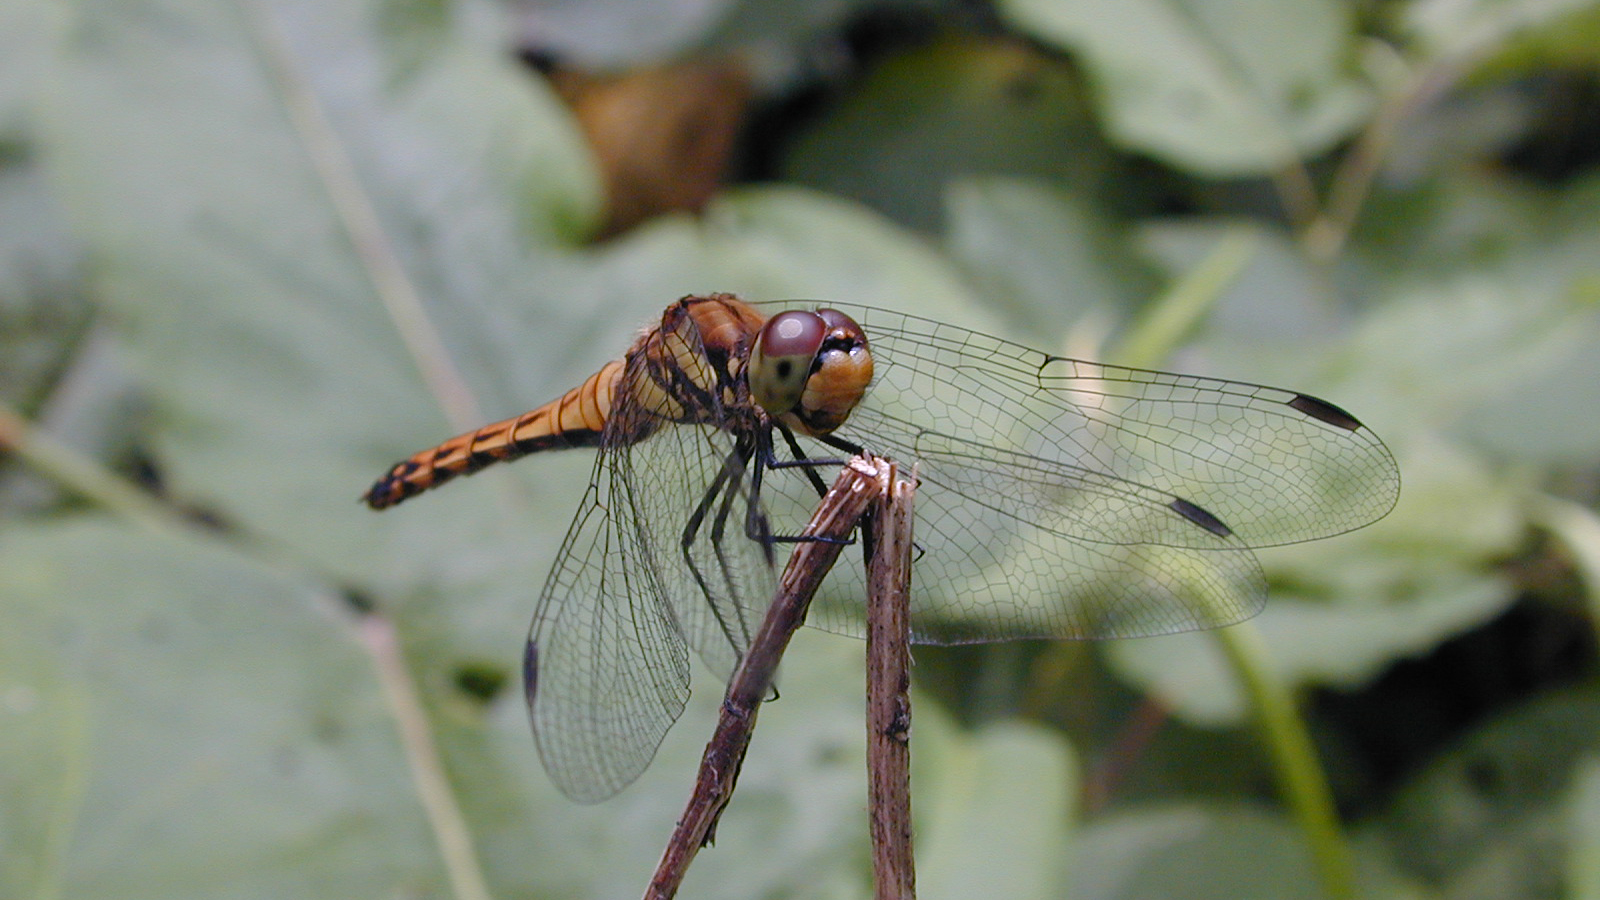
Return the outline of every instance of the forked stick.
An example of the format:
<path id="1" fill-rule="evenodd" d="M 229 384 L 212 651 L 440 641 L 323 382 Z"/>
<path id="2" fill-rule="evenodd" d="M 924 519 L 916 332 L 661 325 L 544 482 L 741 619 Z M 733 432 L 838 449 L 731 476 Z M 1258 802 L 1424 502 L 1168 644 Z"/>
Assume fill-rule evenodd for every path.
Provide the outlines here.
<path id="1" fill-rule="evenodd" d="M 677 824 L 645 895 L 645 900 L 668 900 L 673 897 L 698 849 L 712 840 L 718 818 L 729 800 L 763 699 L 768 695 L 780 656 L 803 620 L 812 597 L 873 499 L 888 494 L 893 467 L 887 460 L 859 455 L 844 466 L 803 532 L 816 540 L 798 541 L 780 580 L 778 591 L 758 631 L 729 684 L 715 731 L 705 750 L 691 799 Z"/>

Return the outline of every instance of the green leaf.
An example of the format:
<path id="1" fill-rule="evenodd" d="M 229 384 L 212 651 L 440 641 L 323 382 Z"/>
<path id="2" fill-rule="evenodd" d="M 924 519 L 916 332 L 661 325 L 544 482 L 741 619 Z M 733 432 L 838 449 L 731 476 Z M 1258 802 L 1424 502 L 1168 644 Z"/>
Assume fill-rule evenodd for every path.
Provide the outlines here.
<path id="1" fill-rule="evenodd" d="M 136 533 L 94 519 L 11 531 L 0 551 L 0 621 L 0 846 L 0 893 L 10 896 L 157 898 L 184 895 L 226 897 L 433 895 L 442 877 L 395 735 L 379 696 L 372 666 L 355 641 L 351 620 L 324 590 L 203 542 Z"/>
<path id="2" fill-rule="evenodd" d="M 14 532 L 0 551 L 0 621 L 0 845 L 0 888 L 7 896 L 144 897 L 187 895 L 230 897 L 444 895 L 444 878 L 373 663 L 357 633 L 359 625 L 325 589 L 201 541 L 139 534 L 100 521 Z M 720 701 L 720 686 L 708 679 L 640 782 L 609 803 L 581 808 L 560 797 L 540 772 L 518 690 L 507 690 L 484 717 L 419 666 L 436 733 L 489 881 L 501 896 L 616 896 L 645 885 L 683 804 Z M 808 631 L 797 640 L 786 661 L 779 702 L 767 703 L 734 800 L 722 820 L 718 844 L 698 857 L 684 892 L 705 897 L 860 895 L 866 888 L 861 642 Z M 1027 755 L 1035 739 L 1001 741 L 989 752 Z"/>
<path id="3" fill-rule="evenodd" d="M 743 295 L 763 299 L 842 299 L 940 317 L 982 314 L 954 267 L 928 242 L 855 203 L 804 189 L 779 188 L 735 192 L 713 207 L 708 214 L 705 249 L 710 276 L 734 284 Z"/>
<path id="4" fill-rule="evenodd" d="M 34 118 L 53 34 L 61 15 L 56 6 L 31 0 L 0 1 L 0 398 L 18 409 L 40 410 L 53 383 L 67 367 L 87 328 L 90 310 L 84 300 L 83 249 L 68 229 L 37 154 Z"/>
<path id="5" fill-rule="evenodd" d="M 1369 88 L 1347 74 L 1353 31 L 1350 10 L 1332 0 L 1292 3 L 1264 0 L 1213 2 L 1145 0 L 1107 4 L 1083 0 L 1006 0 L 1000 9 L 1020 29 L 1079 56 L 1086 68 L 1112 138 L 1133 150 L 1144 152 L 1201 175 L 1226 177 L 1266 173 L 1325 151 L 1360 126 L 1372 103 Z"/>
<path id="6" fill-rule="evenodd" d="M 1112 164 L 1108 149 L 1095 130 L 1076 74 L 1066 64 L 1016 42 L 951 36 L 882 61 L 840 104 L 800 137 L 784 162 L 785 178 L 861 200 L 900 223 L 932 233 L 938 229 L 946 185 L 972 173 L 1026 176 L 1060 182 L 1092 196 L 1106 183 Z"/>
<path id="7" fill-rule="evenodd" d="M 1277 900 L 1322 897 L 1311 874 L 1311 862 L 1295 831 L 1278 818 L 1247 808 L 1180 806 L 1116 814 L 1099 819 L 1083 829 L 1076 855 L 1083 861 L 1073 895 L 1087 900 L 1132 900 L 1136 898 L 1183 897 L 1193 900 L 1259 898 Z"/>
<path id="8" fill-rule="evenodd" d="M 1500 572 L 1502 561 L 1519 553 L 1529 522 L 1527 479 L 1491 462 L 1495 458 L 1545 460 L 1561 447 L 1576 460 L 1593 455 L 1567 443 L 1585 433 L 1589 423 L 1572 421 L 1571 410 L 1582 405 L 1587 381 L 1573 375 L 1593 366 L 1597 317 L 1592 304 L 1561 290 L 1577 273 L 1576 254 L 1555 240 L 1502 269 L 1468 268 L 1449 278 L 1395 288 L 1396 294 L 1351 325 L 1352 342 L 1341 349 L 1314 357 L 1292 339 L 1282 348 L 1246 350 L 1248 342 L 1210 333 L 1193 351 L 1231 360 L 1231 374 L 1313 390 L 1352 411 L 1390 443 L 1405 479 L 1399 504 L 1387 519 L 1350 536 L 1261 552 L 1273 591 L 1260 623 L 1284 679 L 1292 684 L 1361 685 L 1398 659 L 1413 656 L 1498 614 L 1515 596 L 1515 588 Z M 1213 724 L 1236 721 L 1245 711 L 1220 658 L 1205 636 L 1192 635 L 1106 648 L 1120 674 L 1163 695 L 1185 718 Z M 1574 218 L 1564 232 L 1575 249 L 1587 227 Z M 1544 272 L 1534 273 L 1535 260 L 1545 260 Z M 1493 425 L 1521 421 L 1522 429 Z"/>
<path id="9" fill-rule="evenodd" d="M 718 827 L 716 848 L 701 852 L 687 880 L 681 896 L 729 898 L 776 895 L 809 898 L 868 895 L 864 700 L 864 643 L 806 629 L 797 635 L 786 655 L 777 685 L 778 699 L 763 705 L 758 728 L 740 776 L 737 793 Z M 694 722 L 682 739 L 692 750 L 667 762 L 676 770 L 670 805 L 675 815 L 686 801 L 689 778 L 698 762 L 711 727 Z M 721 686 L 709 680 L 702 685 L 708 707 L 721 701 Z M 666 836 L 660 831 L 643 844 L 653 844 L 652 865 Z M 603 895 L 620 896 L 641 892 L 636 882 Z M 847 556 L 839 565 L 854 564 Z"/>
<path id="10" fill-rule="evenodd" d="M 480 515 L 475 528 L 443 529 L 410 515 L 371 516 L 354 498 L 398 456 L 454 433 L 438 405 L 447 403 L 459 429 L 527 409 L 573 379 L 568 356 L 529 354 L 520 337 L 582 318 L 548 277 L 557 238 L 592 216 L 596 193 L 574 131 L 555 100 L 505 62 L 470 44 L 443 21 L 387 30 L 393 6 L 384 2 L 218 4 L 180 0 L 127 0 L 77 9 L 65 30 L 44 111 L 45 151 L 73 221 L 98 262 L 99 287 L 148 392 L 158 467 L 173 493 L 356 581 L 414 585 L 428 560 L 463 563 L 515 530 L 553 543 L 562 526 Z M 448 376 L 420 377 L 428 366 L 453 370 L 478 402 L 452 395 Z M 469 508 L 466 497 L 440 500 L 434 507 Z M 416 43 L 425 38 L 430 52 L 419 64 Z"/>
<path id="11" fill-rule="evenodd" d="M 40 80 L 43 76 L 53 33 L 60 17 L 54 5 L 33 0 L 7 0 L 0 3 L 0 149 L 9 143 L 26 141 Z"/>
<path id="12" fill-rule="evenodd" d="M 1389 382 L 1376 399 L 1396 407 L 1400 416 L 1418 416 L 1496 455 L 1535 465 L 1587 466 L 1600 435 L 1600 424 L 1591 417 L 1570 415 L 1600 389 L 1600 285 L 1592 262 L 1600 252 L 1600 222 L 1592 213 L 1600 199 L 1600 177 L 1579 178 L 1557 192 L 1482 174 L 1441 176 L 1424 188 L 1393 197 L 1373 210 L 1373 219 L 1390 223 L 1362 237 L 1360 255 L 1370 294 L 1385 307 L 1370 317 L 1351 353 L 1364 363 L 1365 380 Z"/>
<path id="13" fill-rule="evenodd" d="M 1118 811 L 1097 819 L 1083 829 L 1078 850 L 1083 876 L 1076 882 L 1073 896 L 1089 900 L 1128 900 L 1169 897 L 1206 898 L 1323 898 L 1301 837 L 1280 816 L 1240 803 L 1208 804 L 1169 804 Z M 1421 895 L 1403 883 L 1382 846 L 1368 840 L 1356 845 L 1356 865 L 1361 897 L 1411 900 Z"/>
<path id="14" fill-rule="evenodd" d="M 775 187 L 732 190 L 710 205 L 698 223 L 679 218 L 661 221 L 624 240 L 600 258 L 597 279 L 616 292 L 616 303 L 631 303 L 641 317 L 658 313 L 666 303 L 682 294 L 726 290 L 750 300 L 845 300 L 945 319 L 982 330 L 999 331 L 1000 327 L 976 300 L 954 265 L 926 240 L 899 227 L 862 205 L 803 188 Z"/>
<path id="15" fill-rule="evenodd" d="M 702 849 L 690 869 L 680 895 L 720 900 L 758 896 L 811 898 L 868 896 L 863 703 L 863 642 L 802 629 L 786 654 L 775 700 L 765 703 L 733 799 L 718 824 L 716 845 Z M 480 769 L 464 793 L 471 820 L 480 828 L 479 843 L 491 883 L 503 886 L 506 896 L 614 897 L 640 893 L 649 880 L 676 819 L 681 815 L 720 704 L 722 685 L 696 671 L 697 685 L 689 707 L 639 781 L 611 800 L 591 806 L 575 805 L 558 794 L 539 769 L 519 695 L 497 705 L 486 742 L 474 752 L 492 764 Z"/>
<path id="16" fill-rule="evenodd" d="M 1598 432 L 1590 422 L 1570 415 L 1599 386 L 1600 303 L 1572 289 L 1570 270 L 1553 256 L 1540 255 L 1490 273 L 1468 270 L 1409 289 L 1366 321 L 1349 351 L 1348 390 L 1371 398 L 1363 419 L 1375 423 L 1411 420 L 1414 426 L 1425 426 L 1501 456 L 1535 462 L 1587 460 Z M 1532 271 L 1543 258 L 1543 272 Z"/>
<path id="17" fill-rule="evenodd" d="M 1019 723 L 993 724 L 974 733 L 957 732 L 933 707 L 919 706 L 914 716 L 913 772 L 917 822 L 917 894 L 927 900 L 991 895 L 1012 898 L 1052 898 L 1061 896 L 1066 886 L 1073 837 L 1070 825 L 1077 782 L 1073 755 L 1059 734 Z"/>
<path id="18" fill-rule="evenodd" d="M 1572 26 L 1586 21 L 1581 14 L 1594 10 L 1591 0 L 1521 0 L 1511 3 L 1494 0 L 1415 0 L 1400 6 L 1402 29 L 1409 40 L 1429 57 L 1442 61 L 1482 58 L 1520 41 L 1572 40 L 1584 32 Z"/>
<path id="19" fill-rule="evenodd" d="M 526 7 L 522 15 L 523 44 L 556 53 L 565 62 L 570 60 L 579 67 L 601 71 L 621 69 L 680 56 L 696 48 L 737 3 L 733 0 L 665 0 L 644 5 L 628 0 L 585 0 L 575 3 L 548 3 Z"/>
<path id="20" fill-rule="evenodd" d="M 1296 369 L 1280 376 L 1292 380 L 1305 380 L 1305 352 L 1326 352 L 1347 323 L 1336 308 L 1325 302 L 1326 284 L 1289 239 L 1280 232 L 1243 219 L 1195 218 L 1153 221 L 1143 225 L 1137 235 L 1137 247 L 1159 268 L 1169 285 L 1190 278 L 1202 267 L 1239 258 L 1227 251 L 1231 245 L 1242 244 L 1250 248 L 1242 269 L 1226 282 L 1193 340 L 1184 349 L 1186 359 L 1204 356 L 1213 374 L 1225 377 L 1252 377 L 1243 367 L 1273 348 L 1290 348 L 1284 355 L 1296 361 Z"/>
<path id="21" fill-rule="evenodd" d="M 953 182 L 946 191 L 946 248 L 990 305 L 1008 314 L 1026 334 L 1056 333 L 1087 313 L 1113 317 L 1153 288 L 1152 275 L 1111 221 L 1079 193 L 1037 182 L 999 176 L 967 178 Z"/>
<path id="22" fill-rule="evenodd" d="M 21 409 L 36 409 L 73 355 L 88 329 L 90 310 L 83 296 L 85 290 L 82 251 L 62 220 L 61 210 L 49 192 L 42 168 L 34 161 L 25 159 L 14 162 L 0 161 L 0 396 Z"/>

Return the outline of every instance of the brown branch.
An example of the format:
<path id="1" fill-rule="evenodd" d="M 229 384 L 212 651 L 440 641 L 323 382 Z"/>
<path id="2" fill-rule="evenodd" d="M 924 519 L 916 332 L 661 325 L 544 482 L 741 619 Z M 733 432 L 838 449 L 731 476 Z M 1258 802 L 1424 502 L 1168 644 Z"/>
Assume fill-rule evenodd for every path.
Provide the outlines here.
<path id="1" fill-rule="evenodd" d="M 915 900 L 910 790 L 909 751 L 911 712 L 909 693 L 910 636 L 909 605 L 912 541 L 912 502 L 915 481 L 900 482 L 891 467 L 889 488 L 880 495 L 871 517 L 872 552 L 868 560 L 867 653 L 869 803 L 876 900 Z"/>
<path id="2" fill-rule="evenodd" d="M 780 580 L 778 592 L 759 630 L 729 684 L 715 732 L 706 748 L 691 798 L 672 835 L 645 896 L 646 900 L 666 900 L 674 896 L 697 850 L 712 840 L 718 818 L 729 800 L 754 726 L 760 703 L 768 694 L 778 662 L 791 637 L 803 622 L 810 600 L 874 497 L 887 492 L 890 463 L 871 457 L 856 457 L 845 465 L 803 532 L 814 540 L 799 541 Z"/>

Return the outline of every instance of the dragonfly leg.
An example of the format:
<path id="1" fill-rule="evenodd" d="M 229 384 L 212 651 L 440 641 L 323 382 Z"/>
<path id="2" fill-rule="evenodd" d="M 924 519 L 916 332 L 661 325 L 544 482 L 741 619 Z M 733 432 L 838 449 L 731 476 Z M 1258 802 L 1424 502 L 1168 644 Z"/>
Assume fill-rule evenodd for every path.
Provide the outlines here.
<path id="1" fill-rule="evenodd" d="M 797 459 L 788 461 L 778 460 L 773 449 L 770 430 L 759 434 L 756 448 L 757 462 L 751 473 L 751 491 L 747 511 L 745 531 L 748 537 L 769 546 L 775 543 L 793 543 L 813 541 L 844 544 L 853 543 L 853 539 L 836 539 L 804 535 L 774 535 L 760 501 L 765 470 L 802 467 L 821 498 L 826 492 L 826 487 L 815 471 L 815 466 L 844 465 L 844 460 L 807 458 L 789 430 L 781 426 L 776 426 L 784 435 Z"/>
<path id="2" fill-rule="evenodd" d="M 816 439 L 831 447 L 841 450 L 853 456 L 866 452 L 862 446 L 834 435 L 821 435 Z M 803 452 L 789 430 L 785 428 L 784 433 L 786 439 L 797 456 L 802 456 Z M 921 560 L 927 549 L 919 543 L 913 542 L 914 561 Z M 920 476 L 916 480 L 917 487 L 921 484 Z"/>
<path id="3" fill-rule="evenodd" d="M 680 554 L 702 594 L 707 600 L 723 634 L 738 655 L 747 644 L 751 633 L 750 624 L 742 619 L 747 603 L 734 602 L 742 620 L 736 624 L 728 622 L 724 615 L 724 605 L 716 600 L 723 594 L 736 594 L 738 590 L 722 548 L 721 539 L 731 506 L 738 493 L 739 474 L 749 465 L 750 449 L 741 444 L 728 454 L 724 465 L 707 489 L 688 520 L 680 537 Z M 719 507 L 710 527 L 710 538 L 727 591 L 721 592 L 714 590 L 694 558 L 692 549 L 699 538 L 707 515 L 715 505 Z M 762 546 L 766 549 L 768 565 L 772 565 L 772 555 L 767 544 Z"/>
<path id="4" fill-rule="evenodd" d="M 774 427 L 781 433 L 794 456 L 794 460 L 784 461 L 778 460 L 771 443 L 770 434 L 764 444 L 766 456 L 762 464 L 771 469 L 802 467 L 820 498 L 826 494 L 826 486 L 815 468 L 822 466 L 842 466 L 845 461 L 840 459 L 822 459 L 809 457 L 799 445 L 790 428 L 777 423 Z"/>
<path id="5" fill-rule="evenodd" d="M 863 446 L 836 436 L 829 434 L 818 436 L 818 440 L 829 446 L 842 451 L 852 456 L 863 454 L 866 450 Z"/>
<path id="6" fill-rule="evenodd" d="M 754 632 L 753 624 L 747 620 L 745 615 L 748 610 L 761 608 L 769 599 L 741 597 L 741 584 L 725 551 L 724 539 L 735 500 L 743 493 L 740 475 L 750 460 L 749 450 L 741 446 L 730 455 L 724 471 L 728 476 L 723 486 L 722 497 L 710 528 L 710 542 L 727 594 L 734 599 L 733 607 L 738 617 L 737 627 L 744 640 L 734 643 L 736 649 L 747 647 Z M 763 541 L 761 545 L 767 565 L 771 567 L 776 565 L 771 543 Z M 729 633 L 730 625 L 719 613 L 719 621 L 725 633 Z"/>

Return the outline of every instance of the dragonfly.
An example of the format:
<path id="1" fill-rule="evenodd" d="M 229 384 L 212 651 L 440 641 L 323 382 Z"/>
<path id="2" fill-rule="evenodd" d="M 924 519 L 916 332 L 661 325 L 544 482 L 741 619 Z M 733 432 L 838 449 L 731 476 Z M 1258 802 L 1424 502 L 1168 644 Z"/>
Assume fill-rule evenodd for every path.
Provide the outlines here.
<path id="1" fill-rule="evenodd" d="M 559 448 L 597 447 L 593 475 L 537 601 L 524 655 L 525 696 L 542 763 L 559 790 L 576 801 L 593 803 L 614 795 L 641 775 L 688 700 L 692 656 L 724 678 L 732 673 L 775 593 L 777 549 L 796 539 L 824 489 L 824 474 L 862 450 L 915 466 L 919 477 L 911 619 L 914 642 L 950 644 L 1026 639 L 1130 638 L 1221 627 L 1253 617 L 1266 603 L 1265 577 L 1252 549 L 1336 536 L 1379 520 L 1398 500 L 1399 470 L 1384 443 L 1349 412 L 1309 394 L 1243 382 L 1113 366 L 1048 354 L 992 336 L 909 314 L 840 303 L 750 304 L 730 294 L 682 297 L 625 352 L 557 399 L 528 412 L 453 438 L 395 464 L 362 498 L 380 510 L 492 464 Z M 863 633 L 861 573 L 841 566 L 812 605 L 808 624 L 844 634 Z"/>

